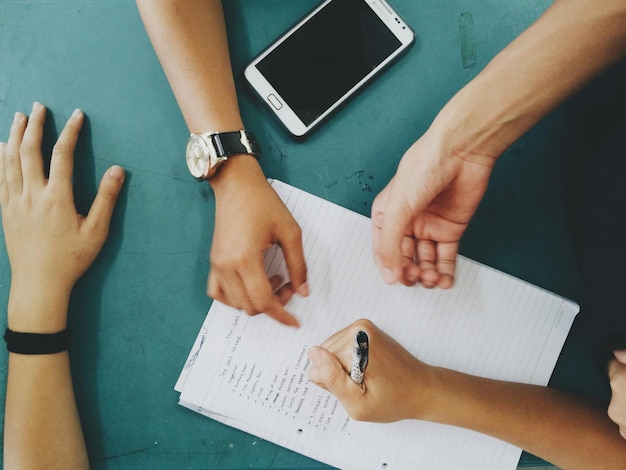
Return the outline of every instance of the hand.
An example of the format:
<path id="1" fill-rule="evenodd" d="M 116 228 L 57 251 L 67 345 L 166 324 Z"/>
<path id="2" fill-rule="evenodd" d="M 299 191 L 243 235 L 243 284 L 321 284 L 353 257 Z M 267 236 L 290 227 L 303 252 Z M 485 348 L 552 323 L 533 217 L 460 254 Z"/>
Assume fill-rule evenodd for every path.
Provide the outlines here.
<path id="1" fill-rule="evenodd" d="M 434 131 L 430 130 L 412 145 L 402 158 L 395 176 L 376 198 L 372 206 L 373 248 L 375 261 L 386 283 L 391 284 L 398 281 L 405 285 L 413 285 L 419 281 L 426 287 L 450 288 L 453 282 L 459 241 L 484 194 L 496 158 L 463 151 L 448 152 L 443 149 L 444 139 L 438 137 Z"/>
<path id="2" fill-rule="evenodd" d="M 208 296 L 253 315 L 263 312 L 286 325 L 299 326 L 298 321 L 283 307 L 295 292 L 303 296 L 308 296 L 308 287 L 306 283 L 306 266 L 302 245 L 301 229 L 276 193 L 268 183 L 254 157 L 238 156 L 229 162 L 224 171 L 238 171 L 226 180 L 222 171 L 217 177 L 211 180 L 216 196 L 216 208 L 215 227 L 211 251 L 211 268 L 208 281 Z M 278 278 L 268 279 L 265 271 L 263 258 L 264 252 L 274 244 L 278 244 L 282 249 L 291 281 L 276 291 L 282 281 Z"/>
<path id="3" fill-rule="evenodd" d="M 423 419 L 427 414 L 437 389 L 435 385 L 436 379 L 432 368 L 416 359 L 398 343 L 375 326 L 371 321 L 362 319 L 357 321 L 330 337 L 320 346 L 309 349 L 308 354 L 311 364 L 308 370 L 308 377 L 315 384 L 331 392 L 341 403 L 352 418 L 356 420 L 378 422 L 390 422 L 406 419 Z M 352 361 L 352 352 L 356 333 L 360 330 L 366 331 L 369 337 L 369 361 L 364 373 L 364 382 L 359 385 L 352 381 L 349 374 Z"/>
<path id="4" fill-rule="evenodd" d="M 35 313 L 10 306 L 40 299 L 41 303 L 58 301 L 65 302 L 78 278 L 86 271 L 99 252 L 108 234 L 110 218 L 124 178 L 123 170 L 119 167 L 111 167 L 102 178 L 98 192 L 87 216 L 83 217 L 76 212 L 72 187 L 73 153 L 84 118 L 81 110 L 76 110 L 65 126 L 53 150 L 50 165 L 49 178 L 46 178 L 41 150 L 42 133 L 46 110 L 41 104 L 35 103 L 29 120 L 22 113 L 16 113 L 7 144 L 0 143 L 0 203 L 6 245 L 12 273 L 9 318 L 10 325 L 18 321 L 33 327 L 39 320 L 31 325 L 27 316 Z M 19 319 L 11 317 L 14 311 L 19 311 Z M 66 315 L 63 308 L 59 308 L 60 315 Z"/>
<path id="5" fill-rule="evenodd" d="M 608 410 L 608 414 L 612 421 L 616 423 L 619 427 L 620 434 L 626 439 L 626 350 L 618 350 L 614 352 L 615 360 L 612 360 L 609 365 L 609 376 L 612 395 Z"/>

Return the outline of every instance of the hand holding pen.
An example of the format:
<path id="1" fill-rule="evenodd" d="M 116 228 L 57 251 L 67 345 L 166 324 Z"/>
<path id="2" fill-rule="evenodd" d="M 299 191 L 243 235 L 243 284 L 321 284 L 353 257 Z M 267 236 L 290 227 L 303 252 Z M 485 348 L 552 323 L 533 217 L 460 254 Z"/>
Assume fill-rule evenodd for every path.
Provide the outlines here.
<path id="1" fill-rule="evenodd" d="M 416 359 L 398 343 L 368 320 L 360 319 L 328 338 L 321 346 L 311 347 L 308 352 L 311 363 L 308 372 L 309 380 L 334 394 L 352 418 L 356 420 L 378 422 L 390 422 L 406 419 L 422 419 L 429 409 L 431 404 L 436 397 L 437 389 L 433 368 Z M 359 337 L 367 340 L 365 365 L 361 361 L 363 357 L 363 347 L 358 345 Z M 358 361 L 361 366 L 361 377 L 359 377 L 359 367 L 353 367 L 353 361 Z M 362 378 L 362 383 L 358 383 L 358 378 Z M 359 335 L 362 331 L 366 336 Z"/>

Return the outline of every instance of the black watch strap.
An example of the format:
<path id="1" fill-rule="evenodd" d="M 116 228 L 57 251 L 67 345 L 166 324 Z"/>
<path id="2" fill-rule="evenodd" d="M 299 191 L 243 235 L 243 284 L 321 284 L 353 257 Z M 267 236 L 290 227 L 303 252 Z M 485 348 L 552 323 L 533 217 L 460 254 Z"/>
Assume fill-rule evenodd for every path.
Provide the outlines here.
<path id="1" fill-rule="evenodd" d="M 239 131 L 215 133 L 211 136 L 215 148 L 217 152 L 218 157 L 240 154 L 250 154 L 259 159 L 261 155 L 261 150 L 255 136 L 252 132 L 245 130 Z"/>

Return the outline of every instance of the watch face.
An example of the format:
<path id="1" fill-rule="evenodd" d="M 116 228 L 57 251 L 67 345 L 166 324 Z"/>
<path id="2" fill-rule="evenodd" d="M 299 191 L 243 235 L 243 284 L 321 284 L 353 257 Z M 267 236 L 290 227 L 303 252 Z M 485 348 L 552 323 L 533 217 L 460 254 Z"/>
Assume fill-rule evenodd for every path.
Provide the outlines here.
<path id="1" fill-rule="evenodd" d="M 188 141 L 186 151 L 186 159 L 189 170 L 195 178 L 202 179 L 207 176 L 209 164 L 209 154 L 205 144 L 200 136 L 192 134 Z"/>

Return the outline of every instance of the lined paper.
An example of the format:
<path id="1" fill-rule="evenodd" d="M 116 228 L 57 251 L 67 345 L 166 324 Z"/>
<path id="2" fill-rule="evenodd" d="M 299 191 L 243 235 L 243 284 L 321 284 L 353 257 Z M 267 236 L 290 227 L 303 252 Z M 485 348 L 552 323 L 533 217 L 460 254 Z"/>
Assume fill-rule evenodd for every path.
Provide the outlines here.
<path id="1" fill-rule="evenodd" d="M 418 421 L 380 424 L 351 421 L 335 397 L 309 382 L 306 373 L 309 362 L 305 351 L 359 318 L 369 318 L 423 362 L 481 376 L 546 386 L 578 309 L 575 303 L 459 255 L 454 288 L 446 290 L 384 285 L 372 260 L 370 219 L 273 179 L 272 185 L 302 227 L 311 296 L 307 298 L 294 297 L 287 307 L 301 322 L 299 330 L 284 326 L 265 315 L 252 316 L 214 301 L 192 348 L 175 387 L 180 393 L 180 404 L 202 414 L 331 465 L 342 468 L 403 469 L 515 469 L 522 450 L 488 436 L 455 427 Z M 269 274 L 287 273 L 280 248 L 275 247 L 267 251 L 264 263 Z"/>

